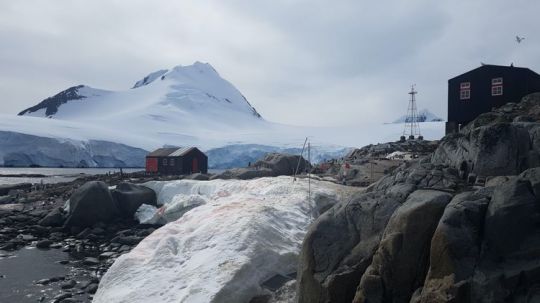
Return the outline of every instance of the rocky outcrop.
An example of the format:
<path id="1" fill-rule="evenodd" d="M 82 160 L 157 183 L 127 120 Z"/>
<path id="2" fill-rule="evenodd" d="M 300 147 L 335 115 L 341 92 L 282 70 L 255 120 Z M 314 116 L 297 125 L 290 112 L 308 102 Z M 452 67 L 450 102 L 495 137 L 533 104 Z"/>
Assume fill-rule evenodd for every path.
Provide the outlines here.
<path id="1" fill-rule="evenodd" d="M 112 195 L 120 214 L 124 217 L 128 218 L 132 218 L 137 210 L 142 204 L 153 205 L 157 205 L 156 198 L 156 193 L 151 189 L 147 187 L 130 183 L 125 182 L 118 184 L 116 188 L 111 191 Z"/>
<path id="2" fill-rule="evenodd" d="M 525 97 L 521 103 L 509 103 L 498 109 L 481 115 L 458 133 L 449 135 L 442 139 L 439 146 L 432 156 L 431 163 L 448 165 L 461 171 L 463 179 L 470 173 L 481 176 L 517 175 L 528 168 L 540 166 L 540 92 Z"/>
<path id="3" fill-rule="evenodd" d="M 396 195 L 385 195 L 379 192 L 360 195 L 345 203 L 340 203 L 324 213 L 310 229 L 307 234 L 302 248 L 299 269 L 299 302 L 349 302 L 353 299 L 356 286 L 365 270 L 370 263 L 373 254 L 378 245 L 382 233 L 392 213 L 404 200 L 403 193 L 413 190 L 415 186 L 411 185 L 392 190 Z"/>
<path id="4" fill-rule="evenodd" d="M 338 203 L 314 222 L 304 241 L 299 267 L 297 299 L 301 302 L 413 302 L 418 303 L 447 302 L 540 302 L 540 206 L 540 156 L 540 93 L 527 96 L 520 104 L 508 104 L 494 112 L 483 114 L 457 134 L 446 136 L 432 156 L 418 161 L 404 164 L 351 200 Z"/>
<path id="5" fill-rule="evenodd" d="M 293 176 L 296 172 L 299 174 L 303 173 L 311 168 L 311 164 L 302 157 L 298 155 L 294 155 L 278 153 L 269 153 L 255 163 L 251 167 L 227 170 L 210 178 L 211 180 L 218 179 L 238 179 L 245 180 L 263 177 L 272 177 L 286 175 Z"/>
<path id="6" fill-rule="evenodd" d="M 76 190 L 73 193 L 69 200 L 69 214 L 64 224 L 64 227 L 73 227 L 71 226 L 86 227 L 91 226 L 99 222 L 109 222 L 119 215 L 119 211 L 106 183 L 99 181 L 92 181 L 86 183 Z"/>
<path id="7" fill-rule="evenodd" d="M 286 154 L 278 153 L 269 153 L 262 159 L 256 162 L 253 166 L 257 168 L 265 168 L 271 170 L 275 176 L 286 175 L 293 175 L 296 173 L 302 173 L 311 168 L 311 164 L 301 156 L 297 155 Z"/>
<path id="8" fill-rule="evenodd" d="M 423 284 L 429 264 L 429 244 L 440 217 L 451 198 L 451 194 L 433 190 L 417 190 L 410 195 L 405 203 L 394 212 L 387 226 L 371 264 L 362 277 L 354 302 L 409 302 L 414 291 Z"/>

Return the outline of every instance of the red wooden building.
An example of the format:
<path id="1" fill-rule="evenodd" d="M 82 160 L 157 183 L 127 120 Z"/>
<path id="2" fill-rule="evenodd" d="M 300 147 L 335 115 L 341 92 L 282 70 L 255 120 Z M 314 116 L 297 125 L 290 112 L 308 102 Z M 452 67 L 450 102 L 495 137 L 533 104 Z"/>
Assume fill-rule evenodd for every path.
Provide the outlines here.
<path id="1" fill-rule="evenodd" d="M 169 174 L 176 174 L 207 173 L 208 167 L 208 157 L 196 147 L 181 147 L 179 148 L 161 148 L 152 152 L 146 156 L 146 172 L 152 173 Z"/>

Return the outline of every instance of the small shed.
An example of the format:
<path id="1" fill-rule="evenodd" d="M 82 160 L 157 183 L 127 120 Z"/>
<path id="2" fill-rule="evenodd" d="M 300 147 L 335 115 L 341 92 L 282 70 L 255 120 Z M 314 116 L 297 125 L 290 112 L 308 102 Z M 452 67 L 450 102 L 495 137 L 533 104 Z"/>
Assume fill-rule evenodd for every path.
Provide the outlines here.
<path id="1" fill-rule="evenodd" d="M 146 172 L 150 173 L 171 174 L 178 174 L 207 173 L 208 167 L 208 157 L 196 147 L 182 147 L 178 148 L 161 148 L 152 152 L 146 156 Z"/>

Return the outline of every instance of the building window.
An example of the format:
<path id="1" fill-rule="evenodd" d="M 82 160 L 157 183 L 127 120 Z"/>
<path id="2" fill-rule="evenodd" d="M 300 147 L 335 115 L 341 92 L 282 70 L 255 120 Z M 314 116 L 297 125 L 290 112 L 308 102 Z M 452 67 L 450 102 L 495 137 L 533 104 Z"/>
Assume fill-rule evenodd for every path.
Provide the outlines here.
<path id="1" fill-rule="evenodd" d="M 502 85 L 503 83 L 503 78 L 493 78 L 492 80 L 492 84 L 493 86 L 496 85 Z"/>
<path id="2" fill-rule="evenodd" d="M 172 157 L 169 162 L 170 164 L 170 166 L 174 166 L 175 165 L 175 161 Z"/>
<path id="3" fill-rule="evenodd" d="M 470 82 L 464 82 L 460 83 L 460 100 L 466 100 L 470 99 L 470 89 L 471 87 Z"/>
<path id="4" fill-rule="evenodd" d="M 493 78 L 491 82 L 492 86 L 491 88 L 491 92 L 492 96 L 498 96 L 503 95 L 503 78 L 501 77 L 497 78 Z"/>
<path id="5" fill-rule="evenodd" d="M 163 165 L 166 166 L 167 164 L 167 160 L 165 157 L 163 160 Z"/>
<path id="6" fill-rule="evenodd" d="M 497 86 L 492 86 L 492 91 L 491 89 L 492 96 L 498 96 L 503 95 L 503 86 L 501 85 L 495 85 Z"/>

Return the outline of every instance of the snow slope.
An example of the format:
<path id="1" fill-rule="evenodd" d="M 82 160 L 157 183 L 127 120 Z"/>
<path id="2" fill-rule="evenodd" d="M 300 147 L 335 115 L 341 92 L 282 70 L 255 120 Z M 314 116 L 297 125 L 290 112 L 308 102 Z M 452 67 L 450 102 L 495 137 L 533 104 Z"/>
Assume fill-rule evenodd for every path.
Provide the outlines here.
<path id="1" fill-rule="evenodd" d="M 286 275 L 296 271 L 297 259 L 303 238 L 312 219 L 312 213 L 335 203 L 357 189 L 348 188 L 328 182 L 312 181 L 312 199 L 310 204 L 307 198 L 307 180 L 301 179 L 294 183 L 292 177 L 277 177 L 245 181 L 235 180 L 194 181 L 186 180 L 163 182 L 152 182 L 145 184 L 157 191 L 158 203 L 168 203 L 194 196 L 200 196 L 198 206 L 187 211 L 181 218 L 158 229 L 146 238 L 130 252 L 118 258 L 101 280 L 99 288 L 94 298 L 94 303 L 139 302 L 182 302 L 199 303 L 247 302 L 254 296 L 264 294 L 262 283 L 277 274 Z"/>

